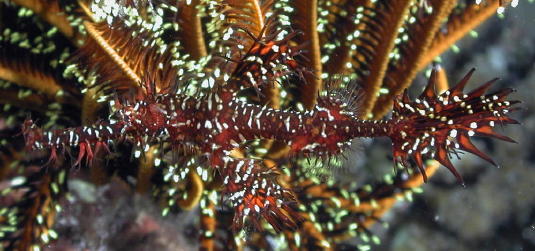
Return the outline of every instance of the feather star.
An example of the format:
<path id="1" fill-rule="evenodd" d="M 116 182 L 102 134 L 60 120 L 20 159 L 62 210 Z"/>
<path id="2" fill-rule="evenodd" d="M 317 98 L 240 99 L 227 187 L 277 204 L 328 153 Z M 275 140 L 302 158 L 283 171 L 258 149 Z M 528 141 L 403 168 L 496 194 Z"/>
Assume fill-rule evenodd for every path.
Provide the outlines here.
<path id="1" fill-rule="evenodd" d="M 450 161 L 450 156 L 461 151 L 470 152 L 495 165 L 493 160 L 474 146 L 471 136 L 491 137 L 512 142 L 510 138 L 492 131 L 494 126 L 518 123 L 508 116 L 518 101 L 506 100 L 512 89 L 488 93 L 494 79 L 469 92 L 463 92 L 474 70 L 449 89 L 441 75 L 445 72 L 438 66 L 434 66 L 426 88 L 418 98 L 411 99 L 406 91 L 417 73 L 467 32 L 497 11 L 502 13 L 507 1 L 465 2 L 429 0 L 407 1 L 211 1 L 207 0 L 179 1 L 38 1 L 14 0 L 0 3 L 3 25 L 0 40 L 0 78 L 7 81 L 1 92 L 17 109 L 8 113 L 19 122 L 27 152 L 45 150 L 49 153 L 45 168 L 23 174 L 11 169 L 2 172 L 1 178 L 9 177 L 10 186 L 2 192 L 7 195 L 24 190 L 25 200 L 0 209 L 0 241 L 7 248 L 35 250 L 58 235 L 52 228 L 56 213 L 61 211 L 60 200 L 67 192 L 71 166 L 89 166 L 92 177 L 108 176 L 104 159 L 123 167 L 118 172 L 126 172 L 127 163 L 138 166 L 135 188 L 142 193 L 150 191 L 165 203 L 163 214 L 200 207 L 198 231 L 200 250 L 213 250 L 225 243 L 233 243 L 229 249 L 247 246 L 261 248 L 269 247 L 267 236 L 283 238 L 287 249 L 335 249 L 337 244 L 359 233 L 366 235 L 367 229 L 388 207 L 388 200 L 419 185 L 433 173 L 437 164 L 424 164 L 425 159 L 434 159 L 447 168 L 462 182 L 462 178 Z M 322 183 L 308 177 L 300 159 L 334 159 L 350 146 L 352 140 L 363 137 L 386 137 L 391 140 L 394 165 L 409 170 L 410 178 L 396 177 L 367 190 Z M 65 114 L 47 117 L 44 105 L 58 104 Z M 255 228 L 243 242 L 240 237 L 247 222 Z M 264 153 L 257 157 L 246 151 L 251 142 L 260 142 L 252 148 Z M 1 155 L 13 161 L 18 158 L 15 153 Z M 43 123 L 23 115 L 28 110 Z M 27 91 L 24 95 L 7 95 L 15 91 Z M 226 219 L 225 212 L 231 212 L 232 220 Z M 393 107 L 391 118 L 384 116 Z M 115 157 L 116 153 L 134 158 Z"/>

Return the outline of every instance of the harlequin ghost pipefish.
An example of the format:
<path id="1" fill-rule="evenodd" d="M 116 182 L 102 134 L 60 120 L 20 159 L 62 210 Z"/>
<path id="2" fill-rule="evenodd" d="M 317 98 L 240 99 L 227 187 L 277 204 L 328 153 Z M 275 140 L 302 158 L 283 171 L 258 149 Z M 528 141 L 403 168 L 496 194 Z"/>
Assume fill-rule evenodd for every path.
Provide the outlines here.
<path id="1" fill-rule="evenodd" d="M 474 146 L 470 140 L 472 136 L 492 137 L 511 142 L 515 141 L 493 131 L 493 126 L 518 123 L 507 115 L 517 108 L 513 107 L 518 101 L 505 100 L 513 89 L 505 89 L 489 94 L 485 94 L 495 80 L 490 81 L 465 94 L 463 90 L 474 71 L 473 69 L 456 85 L 438 96 L 434 89 L 437 73 L 433 70 L 426 88 L 418 98 L 411 100 L 406 92 L 395 98 L 392 118 L 384 120 L 361 120 L 340 95 L 332 94 L 319 97 L 317 104 L 313 109 L 304 112 L 279 110 L 243 102 L 236 98 L 234 93 L 224 87 L 203 97 L 195 97 L 179 94 L 173 94 L 167 90 L 156 91 L 154 84 L 149 81 L 145 84 L 146 94 L 133 101 L 116 102 L 117 110 L 108 120 L 98 122 L 91 126 L 45 131 L 35 126 L 30 119 L 23 126 L 27 147 L 34 149 L 47 149 L 51 151 L 50 160 L 54 161 L 66 148 L 79 147 L 75 165 L 80 164 L 84 159 L 90 163 L 98 151 L 109 151 L 108 144 L 117 141 L 128 141 L 136 146 L 134 153 L 137 157 L 152 144 L 164 142 L 176 147 L 191 147 L 206 157 L 208 165 L 221 175 L 228 199 L 235 208 L 234 227 L 240 229 L 246 216 L 263 216 L 277 231 L 287 227 L 296 227 L 298 217 L 289 205 L 294 199 L 291 191 L 282 187 L 275 178 L 275 173 L 256 159 L 230 157 L 230 151 L 248 141 L 259 139 L 273 139 L 288 144 L 291 154 L 302 154 L 316 156 L 327 156 L 339 153 L 356 137 L 387 137 L 391 139 L 394 163 L 406 167 L 414 166 L 424 174 L 423 158 L 434 158 L 451 171 L 458 179 L 463 180 L 450 161 L 450 156 L 460 150 L 470 152 L 494 164 L 493 160 Z"/>

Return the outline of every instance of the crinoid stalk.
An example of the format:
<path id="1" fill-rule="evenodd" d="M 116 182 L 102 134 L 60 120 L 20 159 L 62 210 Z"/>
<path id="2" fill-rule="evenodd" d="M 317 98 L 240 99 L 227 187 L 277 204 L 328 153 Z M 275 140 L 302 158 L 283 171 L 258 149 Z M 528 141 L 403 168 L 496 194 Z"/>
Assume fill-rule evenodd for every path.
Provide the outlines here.
<path id="1" fill-rule="evenodd" d="M 507 100 L 511 88 L 488 93 L 492 80 L 467 93 L 463 92 L 474 70 L 451 88 L 437 77 L 440 68 L 434 66 L 425 91 L 413 100 L 404 92 L 418 72 L 455 40 L 505 4 L 497 0 L 480 3 L 449 1 L 215 1 L 195 1 L 16 1 L 1 4 L 2 12 L 18 11 L 17 17 L 4 20 L 0 65 L 0 76 L 15 84 L 7 84 L 6 91 L 30 90 L 29 95 L 13 97 L 9 104 L 25 99 L 32 104 L 58 104 L 60 117 L 54 120 L 36 110 L 29 116 L 20 116 L 20 108 L 10 115 L 22 125 L 13 129 L 21 132 L 27 153 L 47 152 L 47 158 L 27 162 L 47 167 L 31 171 L 18 167 L 4 169 L 11 182 L 5 194 L 26 193 L 22 202 L 10 204 L 0 211 L 1 239 L 7 248 L 24 249 L 34 248 L 58 236 L 51 228 L 56 212 L 61 211 L 60 199 L 66 192 L 72 166 L 86 168 L 95 183 L 104 183 L 109 176 L 118 176 L 141 193 L 151 192 L 163 205 L 163 214 L 200 207 L 197 234 L 201 249 L 252 247 L 269 248 L 271 239 L 280 237 L 285 248 L 331 249 L 344 240 L 360 233 L 366 236 L 368 227 L 388 206 L 387 199 L 417 186 L 434 170 L 423 162 L 433 158 L 446 167 L 462 182 L 462 178 L 449 159 L 460 150 L 470 152 L 494 164 L 492 160 L 472 144 L 471 136 L 492 137 L 507 141 L 514 141 L 493 131 L 493 126 L 517 123 L 509 115 L 517 101 Z M 391 139 L 394 165 L 409 171 L 409 179 L 399 175 L 366 191 L 319 182 L 303 174 L 301 159 L 333 159 L 344 151 L 353 139 L 384 137 Z M 240 234 L 246 225 L 253 226 L 251 233 L 241 240 Z M 27 57 L 14 57 L 11 48 L 22 51 Z M 336 78 L 340 79 L 327 89 L 324 83 Z M 384 119 L 385 113 L 393 106 L 392 115 Z M 13 152 L 24 151 L 13 143 Z"/>

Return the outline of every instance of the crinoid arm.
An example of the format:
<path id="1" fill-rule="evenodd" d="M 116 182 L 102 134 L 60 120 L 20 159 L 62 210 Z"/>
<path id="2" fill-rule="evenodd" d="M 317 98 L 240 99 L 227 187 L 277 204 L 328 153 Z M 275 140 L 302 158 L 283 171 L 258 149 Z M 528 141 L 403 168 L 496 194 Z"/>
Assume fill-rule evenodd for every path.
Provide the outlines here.
<path id="1" fill-rule="evenodd" d="M 492 93 L 486 94 L 488 90 L 497 79 L 492 80 L 465 94 L 463 90 L 474 71 L 473 69 L 455 86 L 439 95 L 435 94 L 435 86 L 437 79 L 437 73 L 435 68 L 423 93 L 416 100 L 410 100 L 406 91 L 395 100 L 392 121 L 392 129 L 389 136 L 393 142 L 393 152 L 394 162 L 403 166 L 409 166 L 409 159 L 412 158 L 420 171 L 424 174 L 423 167 L 423 156 L 435 159 L 450 170 L 457 178 L 462 183 L 462 178 L 450 161 L 450 156 L 460 150 L 470 152 L 495 165 L 494 161 L 487 155 L 481 151 L 470 141 L 471 136 L 491 137 L 510 142 L 516 142 L 510 138 L 492 131 L 495 125 L 517 124 L 517 121 L 509 117 L 509 113 L 518 108 L 512 107 L 520 101 L 506 101 L 507 96 L 515 90 L 508 88 Z M 424 176 L 424 181 L 428 178 Z"/>

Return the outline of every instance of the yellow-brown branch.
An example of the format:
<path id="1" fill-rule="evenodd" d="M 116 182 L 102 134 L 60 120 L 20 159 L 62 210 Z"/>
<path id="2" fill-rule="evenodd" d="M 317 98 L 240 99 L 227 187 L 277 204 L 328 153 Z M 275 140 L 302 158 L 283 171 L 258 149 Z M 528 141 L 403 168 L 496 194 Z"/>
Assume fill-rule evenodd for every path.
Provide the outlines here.
<path id="1" fill-rule="evenodd" d="M 185 50 L 194 60 L 198 60 L 203 57 L 207 55 L 206 47 L 203 35 L 202 25 L 197 7 L 199 0 L 194 0 L 189 5 L 184 2 L 178 2 L 179 7 L 178 20 L 183 24 L 180 28 L 179 35 L 182 39 L 181 42 Z"/>
<path id="2" fill-rule="evenodd" d="M 151 183 L 152 185 L 151 179 L 155 171 L 154 166 L 155 154 L 155 150 L 158 150 L 157 146 L 151 146 L 147 152 L 145 152 L 144 157 L 140 158 L 137 175 L 136 192 L 141 194 L 149 192 L 151 188 Z"/>
<path id="3" fill-rule="evenodd" d="M 47 173 L 46 172 L 40 180 L 36 188 L 36 194 L 33 195 L 33 200 L 29 208 L 25 211 L 24 218 L 22 225 L 22 231 L 21 236 L 17 243 L 17 250 L 30 250 L 31 246 L 41 235 L 44 229 L 39 226 L 36 226 L 36 221 L 37 215 L 42 215 L 45 220 L 47 225 L 51 227 L 56 212 L 47 207 L 51 204 L 51 196 L 50 185 L 52 181 L 51 174 Z"/>
<path id="4" fill-rule="evenodd" d="M 301 43 L 305 43 L 305 51 L 304 55 L 308 60 L 303 64 L 306 68 L 312 71 L 315 75 L 305 74 L 306 83 L 301 86 L 301 101 L 306 109 L 312 109 L 316 103 L 317 97 L 319 93 L 323 88 L 321 79 L 322 69 L 320 50 L 320 43 L 317 28 L 317 0 L 297 0 L 293 2 L 295 6 L 295 19 L 296 29 L 300 30 L 304 32 L 302 38 Z"/>
<path id="5" fill-rule="evenodd" d="M 209 191 L 205 191 L 205 193 L 203 196 L 207 203 L 206 204 L 205 208 L 202 209 L 200 215 L 200 221 L 201 231 L 204 233 L 208 232 L 212 234 L 212 236 L 208 236 L 200 235 L 199 238 L 200 243 L 199 250 L 211 251 L 215 250 L 215 242 L 214 242 L 216 231 L 216 213 L 215 205 L 208 197 Z"/>
<path id="6" fill-rule="evenodd" d="M 42 113 L 46 112 L 46 106 L 49 102 L 42 95 L 36 94 L 31 94 L 27 96 L 20 97 L 19 90 L 0 90 L 0 97 L 2 97 L 0 100 L 0 104 L 8 104 L 16 106 L 25 109 L 36 111 Z"/>
<path id="7" fill-rule="evenodd" d="M 16 4 L 30 9 L 39 16 L 52 25 L 58 28 L 59 31 L 64 34 L 64 36 L 72 40 L 75 40 L 75 33 L 73 28 L 67 18 L 66 14 L 61 12 L 58 1 L 54 0 L 10 0 Z"/>
<path id="8" fill-rule="evenodd" d="M 62 89 L 55 79 L 47 75 L 36 72 L 31 72 L 23 71 L 4 65 L 0 63 L 0 79 L 15 83 L 23 87 L 29 88 L 41 92 L 50 98 L 55 98 L 57 93 Z"/>
<path id="9" fill-rule="evenodd" d="M 423 63 L 421 62 L 425 57 L 428 49 L 445 19 L 449 16 L 456 4 L 456 0 L 435 0 L 430 3 L 433 9 L 433 14 L 421 20 L 422 25 L 418 24 L 411 26 L 409 32 L 414 39 L 408 42 L 407 49 L 404 53 L 403 58 L 397 63 L 396 67 L 389 69 L 388 74 L 390 80 L 386 85 L 389 91 L 387 95 L 381 96 L 372 111 L 375 119 L 381 118 L 387 111 L 391 109 L 391 100 L 405 89 L 409 87 L 419 70 L 419 66 Z"/>
<path id="10" fill-rule="evenodd" d="M 452 46 L 457 41 L 483 22 L 494 14 L 500 6 L 499 0 L 487 0 L 485 4 L 478 5 L 474 4 L 468 7 L 461 15 L 450 18 L 446 26 L 447 33 L 438 33 L 425 56 L 417 67 L 418 71 L 422 69 L 438 56 Z"/>
<path id="11" fill-rule="evenodd" d="M 412 1 L 391 1 L 388 10 L 385 10 L 384 14 L 385 20 L 381 20 L 385 25 L 382 27 L 380 32 L 381 42 L 373 48 L 374 54 L 375 52 L 373 59 L 368 64 L 370 73 L 363 81 L 363 92 L 366 93 L 362 102 L 362 116 L 367 117 L 371 111 L 377 99 L 377 95 L 384 79 L 389 60 L 389 55 L 393 48 L 400 29 L 409 11 Z"/>
<path id="12" fill-rule="evenodd" d="M 83 23 L 89 35 L 101 48 L 109 57 L 112 60 L 116 63 L 129 79 L 136 83 L 141 83 L 141 78 L 125 61 L 115 50 L 112 45 L 109 44 L 102 36 L 98 30 L 96 30 L 93 24 L 87 21 Z"/>
<path id="13" fill-rule="evenodd" d="M 201 198 L 204 191 L 204 183 L 196 172 L 192 168 L 188 174 L 187 179 L 188 185 L 187 183 L 186 199 L 180 200 L 177 203 L 181 208 L 186 210 L 190 210 L 197 206 Z"/>

